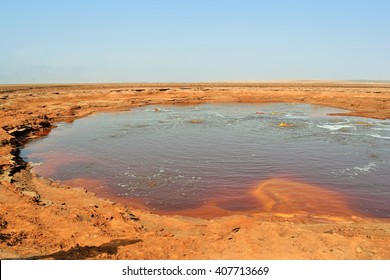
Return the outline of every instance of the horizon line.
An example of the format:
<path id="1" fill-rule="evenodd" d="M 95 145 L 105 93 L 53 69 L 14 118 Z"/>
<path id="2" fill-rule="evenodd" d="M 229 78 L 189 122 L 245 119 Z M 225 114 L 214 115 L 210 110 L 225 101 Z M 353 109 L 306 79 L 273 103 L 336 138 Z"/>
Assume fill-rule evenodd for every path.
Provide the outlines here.
<path id="1" fill-rule="evenodd" d="M 325 80 L 317 79 L 279 79 L 274 80 L 228 80 L 206 81 L 193 81 L 189 82 L 183 81 L 157 81 L 147 82 L 143 81 L 115 82 L 108 81 L 98 82 L 50 82 L 36 83 L 32 82 L 22 83 L 0 83 L 0 86 L 7 86 L 30 85 L 93 85 L 104 84 L 108 85 L 113 84 L 121 84 L 144 85 L 167 84 L 251 84 L 274 83 L 346 83 L 379 84 L 390 84 L 390 80 L 383 80 L 361 79 L 343 79 L 337 80 L 323 79 Z"/>

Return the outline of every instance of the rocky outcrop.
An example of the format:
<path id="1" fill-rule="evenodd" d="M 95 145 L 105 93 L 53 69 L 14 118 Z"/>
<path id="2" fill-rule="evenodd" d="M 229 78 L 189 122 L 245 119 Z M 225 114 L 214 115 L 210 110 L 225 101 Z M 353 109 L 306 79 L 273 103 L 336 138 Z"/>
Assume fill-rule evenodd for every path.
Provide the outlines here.
<path id="1" fill-rule="evenodd" d="M 51 129 L 51 124 L 47 116 L 43 115 L 32 119 L 30 123 L 15 125 L 17 126 L 6 125 L 0 128 L 0 146 L 1 150 L 0 169 L 0 181 L 12 181 L 12 175 L 21 170 L 26 168 L 27 164 L 20 156 L 20 149 L 29 139 L 38 135 L 46 134 Z"/>

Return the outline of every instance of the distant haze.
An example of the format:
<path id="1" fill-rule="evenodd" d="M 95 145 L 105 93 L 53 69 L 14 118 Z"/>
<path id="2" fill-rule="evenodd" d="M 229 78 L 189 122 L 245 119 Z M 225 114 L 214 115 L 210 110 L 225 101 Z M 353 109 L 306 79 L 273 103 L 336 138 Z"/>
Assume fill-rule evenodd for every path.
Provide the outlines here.
<path id="1" fill-rule="evenodd" d="M 119 0 L 115 1 L 26 1 L 2 1 L 0 12 L 0 84 L 11 83 L 152 82 L 243 81 L 276 80 L 390 80 L 390 1 L 333 1 L 284 0 L 268 1 L 242 0 L 238 1 L 220 0 L 206 1 L 202 0 L 130 1 Z"/>

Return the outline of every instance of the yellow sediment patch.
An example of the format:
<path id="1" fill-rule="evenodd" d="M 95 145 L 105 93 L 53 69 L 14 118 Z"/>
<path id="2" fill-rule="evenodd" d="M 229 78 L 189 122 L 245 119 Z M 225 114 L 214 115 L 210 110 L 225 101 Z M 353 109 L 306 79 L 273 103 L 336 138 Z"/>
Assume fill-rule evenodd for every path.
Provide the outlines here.
<path id="1" fill-rule="evenodd" d="M 263 205 L 259 212 L 272 213 L 278 215 L 302 214 L 314 217 L 324 216 L 349 217 L 357 215 L 355 211 L 350 208 L 345 198 L 340 194 L 315 185 L 300 182 L 277 178 L 274 178 L 261 182 L 258 186 L 253 189 L 252 193 L 259 201 Z"/>
<path id="2" fill-rule="evenodd" d="M 196 124 L 203 123 L 203 120 L 195 119 L 193 120 L 191 120 L 190 123 Z"/>
<path id="3" fill-rule="evenodd" d="M 279 124 L 279 127 L 289 127 L 292 125 L 282 122 Z"/>

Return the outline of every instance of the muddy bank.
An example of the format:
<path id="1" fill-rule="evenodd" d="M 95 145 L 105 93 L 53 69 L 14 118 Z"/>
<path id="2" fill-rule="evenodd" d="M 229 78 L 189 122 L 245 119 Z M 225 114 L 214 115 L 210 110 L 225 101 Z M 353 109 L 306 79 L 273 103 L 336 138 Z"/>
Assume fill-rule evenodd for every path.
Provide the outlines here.
<path id="1" fill-rule="evenodd" d="M 390 117 L 390 84 L 317 83 L 295 83 L 285 84 L 266 83 L 262 84 L 110 84 L 92 85 L 34 85 L 0 86 L 0 156 L 0 258 L 99 259 L 330 259 L 390 259 L 390 222 L 382 220 L 359 217 L 350 212 L 348 216 L 339 216 L 337 212 L 312 215 L 310 207 L 299 211 L 291 211 L 294 205 L 292 200 L 279 209 L 274 207 L 271 201 L 274 197 L 266 183 L 258 194 L 271 208 L 276 209 L 273 213 L 246 213 L 209 220 L 179 216 L 161 216 L 116 204 L 95 195 L 82 188 L 70 188 L 44 178 L 38 178 L 29 165 L 19 158 L 19 149 L 28 139 L 45 135 L 60 121 L 69 122 L 96 112 L 127 110 L 133 107 L 157 104 L 191 104 L 221 102 L 292 102 L 325 105 L 351 110 L 348 114 L 352 115 L 385 119 Z M 281 185 L 292 184 L 275 180 L 272 184 Z"/>

